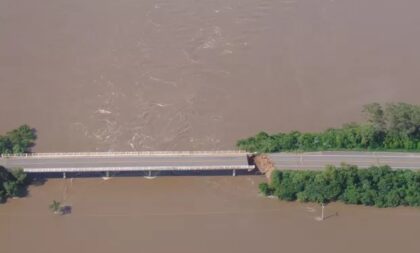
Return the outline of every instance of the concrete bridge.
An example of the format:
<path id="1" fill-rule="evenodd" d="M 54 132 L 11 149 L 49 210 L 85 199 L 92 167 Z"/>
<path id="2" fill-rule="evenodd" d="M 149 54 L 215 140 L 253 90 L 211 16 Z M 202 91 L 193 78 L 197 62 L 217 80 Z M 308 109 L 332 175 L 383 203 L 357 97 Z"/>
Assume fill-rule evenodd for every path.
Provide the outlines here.
<path id="1" fill-rule="evenodd" d="M 248 163 L 248 154 L 243 152 L 231 151 L 215 152 L 107 152 L 85 153 L 41 153 L 10 155 L 2 155 L 0 159 L 0 165 L 10 169 L 15 168 L 22 168 L 25 173 L 62 173 L 63 177 L 68 173 L 104 173 L 108 177 L 110 172 L 148 172 L 150 175 L 152 171 L 231 171 L 235 177 L 237 170 L 250 171 L 256 167 Z"/>

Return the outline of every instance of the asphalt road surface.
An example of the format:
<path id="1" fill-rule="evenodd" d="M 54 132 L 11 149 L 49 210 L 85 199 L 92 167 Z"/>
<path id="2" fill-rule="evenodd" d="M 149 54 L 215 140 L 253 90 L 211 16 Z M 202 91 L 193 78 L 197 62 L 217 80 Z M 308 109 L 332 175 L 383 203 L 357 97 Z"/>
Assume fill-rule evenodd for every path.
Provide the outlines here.
<path id="1" fill-rule="evenodd" d="M 388 165 L 395 169 L 420 169 L 420 153 L 402 153 L 380 152 L 312 152 L 308 153 L 275 153 L 267 155 L 274 163 L 276 168 L 280 169 L 311 170 L 324 169 L 326 165 L 334 165 L 338 166 L 342 163 L 356 165 L 361 168 L 366 168 L 375 165 Z"/>

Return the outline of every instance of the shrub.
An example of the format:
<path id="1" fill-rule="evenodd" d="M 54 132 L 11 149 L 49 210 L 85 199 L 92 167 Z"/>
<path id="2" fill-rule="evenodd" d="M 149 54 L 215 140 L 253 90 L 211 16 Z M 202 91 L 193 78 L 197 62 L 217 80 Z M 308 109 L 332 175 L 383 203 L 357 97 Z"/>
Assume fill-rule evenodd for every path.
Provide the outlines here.
<path id="1" fill-rule="evenodd" d="M 260 183 L 259 185 L 259 189 L 262 194 L 264 194 L 264 196 L 270 196 L 272 194 L 272 190 L 270 186 L 266 183 Z"/>

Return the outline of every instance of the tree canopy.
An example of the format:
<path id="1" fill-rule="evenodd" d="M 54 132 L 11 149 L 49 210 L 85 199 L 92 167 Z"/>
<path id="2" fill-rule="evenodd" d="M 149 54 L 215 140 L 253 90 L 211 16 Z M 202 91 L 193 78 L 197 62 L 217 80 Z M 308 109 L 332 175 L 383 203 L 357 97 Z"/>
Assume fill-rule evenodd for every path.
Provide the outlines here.
<path id="1" fill-rule="evenodd" d="M 269 134 L 261 132 L 252 137 L 238 141 L 237 145 L 240 149 L 255 152 L 265 153 L 269 152 L 294 151 L 351 150 L 420 150 L 420 106 L 403 103 L 381 105 L 377 103 L 365 105 L 363 111 L 368 121 L 360 124 L 356 123 L 349 123 L 340 128 L 331 128 L 322 132 L 314 133 L 303 133 L 296 131 L 287 133 Z"/>
<path id="2" fill-rule="evenodd" d="M 339 167 L 329 166 L 323 171 L 274 171 L 270 184 L 262 183 L 259 187 L 261 192 L 266 195 L 274 195 L 283 200 L 292 201 L 327 203 L 333 201 L 341 201 L 348 204 L 360 204 L 370 206 L 384 207 L 409 206 L 420 206 L 420 171 L 402 170 L 392 170 L 389 166 L 372 167 L 368 169 L 359 169 L 355 166 L 347 165 L 343 165 Z"/>
<path id="3" fill-rule="evenodd" d="M 0 154 L 21 153 L 29 152 L 31 147 L 34 145 L 36 138 L 35 130 L 31 128 L 27 125 L 23 125 L 9 132 L 5 135 L 0 137 Z"/>
<path id="4" fill-rule="evenodd" d="M 27 177 L 23 170 L 19 169 L 15 169 L 11 171 L 11 172 L 3 167 L 0 166 L 0 202 L 4 202 L 9 197 L 15 197 L 19 196 L 22 191 L 24 190 L 28 183 Z"/>

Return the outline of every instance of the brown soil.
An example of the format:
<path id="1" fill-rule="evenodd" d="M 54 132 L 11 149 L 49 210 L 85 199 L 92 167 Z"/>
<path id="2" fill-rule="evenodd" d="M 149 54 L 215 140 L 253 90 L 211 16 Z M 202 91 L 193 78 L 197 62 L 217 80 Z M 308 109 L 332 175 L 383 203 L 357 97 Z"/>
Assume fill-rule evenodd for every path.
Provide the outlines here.
<path id="1" fill-rule="evenodd" d="M 273 163 L 269 158 L 267 155 L 256 155 L 253 159 L 255 165 L 257 169 L 269 179 L 271 178 L 271 175 L 272 173 L 275 169 L 275 167 Z"/>

